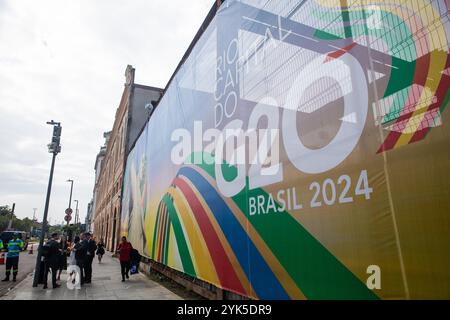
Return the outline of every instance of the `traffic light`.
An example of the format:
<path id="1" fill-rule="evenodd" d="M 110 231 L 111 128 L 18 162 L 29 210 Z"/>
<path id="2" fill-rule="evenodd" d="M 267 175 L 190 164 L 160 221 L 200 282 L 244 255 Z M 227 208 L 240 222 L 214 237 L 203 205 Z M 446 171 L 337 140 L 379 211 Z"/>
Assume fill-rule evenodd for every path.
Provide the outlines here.
<path id="1" fill-rule="evenodd" d="M 60 125 L 55 125 L 53 128 L 53 132 L 52 139 L 50 144 L 48 144 L 49 152 L 50 153 L 54 153 L 56 154 L 60 152 L 61 151 L 60 140 L 62 128 Z"/>
<path id="2" fill-rule="evenodd" d="M 52 142 L 59 144 L 60 143 L 60 139 L 62 128 L 61 126 L 54 126 L 53 131 Z"/>

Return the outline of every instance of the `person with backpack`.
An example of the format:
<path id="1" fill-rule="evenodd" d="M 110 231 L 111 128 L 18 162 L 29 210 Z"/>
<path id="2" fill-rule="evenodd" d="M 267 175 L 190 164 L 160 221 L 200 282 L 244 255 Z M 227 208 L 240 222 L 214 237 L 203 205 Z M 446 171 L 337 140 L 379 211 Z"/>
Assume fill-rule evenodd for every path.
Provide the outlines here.
<path id="1" fill-rule="evenodd" d="M 44 281 L 44 285 L 43 289 L 48 289 L 47 283 L 49 270 L 52 274 L 52 285 L 53 289 L 60 287 L 57 283 L 57 274 L 59 267 L 61 251 L 60 246 L 58 242 L 58 233 L 53 233 L 50 240 L 46 243 L 46 247 L 43 251 L 44 260 L 45 266 Z"/>
<path id="2" fill-rule="evenodd" d="M 119 259 L 121 267 L 122 283 L 123 281 L 124 283 L 125 279 L 129 279 L 129 275 L 128 275 L 130 268 L 131 256 L 131 252 L 133 248 L 130 242 L 128 242 L 125 236 L 123 236 L 119 245 L 117 249 L 117 251 L 119 254 Z"/>

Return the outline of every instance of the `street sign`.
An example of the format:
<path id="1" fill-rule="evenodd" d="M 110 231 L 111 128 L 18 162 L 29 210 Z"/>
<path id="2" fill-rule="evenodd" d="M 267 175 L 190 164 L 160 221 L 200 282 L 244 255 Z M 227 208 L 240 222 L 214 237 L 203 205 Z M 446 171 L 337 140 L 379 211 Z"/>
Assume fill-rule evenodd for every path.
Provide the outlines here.
<path id="1" fill-rule="evenodd" d="M 73 211 L 71 208 L 67 208 L 65 211 L 65 212 L 67 215 L 71 215 Z"/>
<path id="2" fill-rule="evenodd" d="M 71 215 L 66 215 L 64 218 L 64 220 L 68 222 L 69 221 L 72 219 Z"/>

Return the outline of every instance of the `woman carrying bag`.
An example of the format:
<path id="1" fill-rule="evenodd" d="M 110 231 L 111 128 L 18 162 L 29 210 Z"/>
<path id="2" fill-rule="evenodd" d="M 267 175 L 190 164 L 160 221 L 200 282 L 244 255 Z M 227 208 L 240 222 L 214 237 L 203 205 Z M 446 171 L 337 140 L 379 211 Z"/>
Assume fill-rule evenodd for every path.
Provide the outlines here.
<path id="1" fill-rule="evenodd" d="M 124 237 L 123 235 L 122 240 L 117 249 L 117 251 L 119 254 L 119 259 L 121 267 L 122 281 L 123 283 L 126 279 L 124 278 L 129 279 L 129 275 L 128 275 L 130 268 L 131 256 L 131 252 L 133 248 L 130 242 L 128 242 L 125 236 Z"/>

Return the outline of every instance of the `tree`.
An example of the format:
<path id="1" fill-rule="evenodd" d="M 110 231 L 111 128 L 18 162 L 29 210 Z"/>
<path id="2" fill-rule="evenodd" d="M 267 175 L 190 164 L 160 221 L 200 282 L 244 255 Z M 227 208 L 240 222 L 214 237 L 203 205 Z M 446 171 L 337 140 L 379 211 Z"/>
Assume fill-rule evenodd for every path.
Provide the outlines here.
<path id="1" fill-rule="evenodd" d="M 27 218 L 21 219 L 15 218 L 13 219 L 12 228 L 13 228 L 20 231 L 30 232 L 33 222 L 31 219 Z"/>
<path id="2" fill-rule="evenodd" d="M 33 221 L 28 218 L 20 219 L 15 216 L 13 213 L 12 218 L 12 223 L 11 228 L 15 230 L 21 231 L 30 232 Z M 7 229 L 11 218 L 11 214 L 12 210 L 8 205 L 3 205 L 5 206 L 0 206 L 0 231 Z"/>
<path id="3" fill-rule="evenodd" d="M 59 225 L 54 225 L 56 226 L 49 226 L 48 228 L 48 232 L 50 236 L 51 234 L 56 232 L 57 233 L 61 235 L 63 232 L 63 226 Z"/>
<path id="4" fill-rule="evenodd" d="M 3 205 L 5 206 L 0 206 L 0 232 L 8 228 L 9 222 L 11 218 L 11 208 L 7 205 Z M 13 215 L 13 219 L 14 217 L 16 215 Z"/>
<path id="5" fill-rule="evenodd" d="M 7 205 L 3 205 L 5 206 L 0 206 L 0 216 L 6 216 L 10 217 L 11 215 L 11 211 L 12 211 L 10 207 Z"/>
<path id="6" fill-rule="evenodd" d="M 6 229 L 7 228 L 9 223 L 10 217 L 6 216 L 0 215 L 0 232 Z"/>

